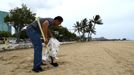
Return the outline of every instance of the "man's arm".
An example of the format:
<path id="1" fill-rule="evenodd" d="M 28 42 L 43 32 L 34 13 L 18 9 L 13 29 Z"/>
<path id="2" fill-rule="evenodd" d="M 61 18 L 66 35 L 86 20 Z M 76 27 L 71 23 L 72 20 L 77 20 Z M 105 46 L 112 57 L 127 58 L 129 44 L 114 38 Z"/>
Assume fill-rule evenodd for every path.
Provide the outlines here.
<path id="1" fill-rule="evenodd" d="M 48 42 L 48 28 L 49 22 L 46 20 L 45 20 L 42 25 L 42 29 L 45 36 L 45 40 L 44 41 L 46 45 Z"/>

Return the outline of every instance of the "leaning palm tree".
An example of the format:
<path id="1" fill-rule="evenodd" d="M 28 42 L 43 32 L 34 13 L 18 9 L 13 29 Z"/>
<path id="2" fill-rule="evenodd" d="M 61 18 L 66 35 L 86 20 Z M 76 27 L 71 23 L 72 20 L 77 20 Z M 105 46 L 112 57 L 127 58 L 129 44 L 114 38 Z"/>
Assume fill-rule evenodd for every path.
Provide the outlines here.
<path id="1" fill-rule="evenodd" d="M 93 19 L 91 19 L 91 23 L 92 21 L 94 25 L 93 26 L 94 29 L 96 24 L 98 25 L 102 25 L 103 24 L 102 21 L 101 17 L 99 15 L 95 15 L 97 16 L 93 17 Z"/>
<path id="2" fill-rule="evenodd" d="M 96 34 L 95 27 L 96 23 L 98 25 L 102 25 L 103 24 L 102 21 L 101 17 L 98 15 L 95 16 L 95 18 L 94 16 L 92 20 L 91 18 L 88 24 L 89 29 L 88 27 L 89 31 L 88 29 L 88 40 L 91 40 L 92 36 L 92 34 Z M 90 37 L 90 38 L 89 39 L 89 37 Z"/>

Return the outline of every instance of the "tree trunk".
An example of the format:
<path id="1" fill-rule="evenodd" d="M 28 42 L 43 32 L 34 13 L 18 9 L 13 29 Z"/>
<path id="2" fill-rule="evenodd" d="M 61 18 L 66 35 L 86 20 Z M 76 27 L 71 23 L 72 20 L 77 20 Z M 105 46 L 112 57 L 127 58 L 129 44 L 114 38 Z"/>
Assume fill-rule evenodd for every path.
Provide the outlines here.
<path id="1" fill-rule="evenodd" d="M 88 41 L 91 41 L 89 39 L 90 31 L 88 34 Z"/>
<path id="2" fill-rule="evenodd" d="M 92 33 L 90 31 L 88 34 L 88 41 L 91 41 L 92 39 Z"/>
<path id="3" fill-rule="evenodd" d="M 81 37 L 79 32 L 79 41 L 81 41 Z"/>
<path id="4" fill-rule="evenodd" d="M 83 31 L 82 37 L 82 41 L 85 41 L 85 33 Z"/>
<path id="5" fill-rule="evenodd" d="M 92 33 L 90 33 L 90 42 L 92 39 Z"/>
<path id="6" fill-rule="evenodd" d="M 17 27 L 15 28 L 16 32 L 16 43 L 19 43 L 20 41 L 20 33 L 21 27 Z"/>

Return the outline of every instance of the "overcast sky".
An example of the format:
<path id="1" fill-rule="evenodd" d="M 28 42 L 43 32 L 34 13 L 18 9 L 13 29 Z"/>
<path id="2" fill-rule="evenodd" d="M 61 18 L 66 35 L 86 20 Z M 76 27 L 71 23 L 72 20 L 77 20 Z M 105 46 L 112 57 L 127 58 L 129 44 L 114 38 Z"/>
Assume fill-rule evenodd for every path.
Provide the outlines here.
<path id="1" fill-rule="evenodd" d="M 36 13 L 36 16 L 43 17 L 51 17 L 53 18 L 58 15 L 62 16 L 64 18 L 64 22 L 62 24 L 63 26 L 68 28 L 69 29 L 74 29 L 73 27 L 75 22 L 78 21 L 79 21 L 85 18 L 89 19 L 93 17 L 94 15 L 99 14 L 103 20 L 102 20 L 104 24 L 100 26 L 101 25 L 97 25 L 96 28 L 97 33 L 92 37 L 99 37 L 114 38 L 119 39 L 124 38 L 133 39 L 134 41 L 134 0 L 0 0 L 0 10 L 9 12 L 9 10 L 14 8 L 17 7 L 21 7 L 22 2 L 23 3 L 26 4 L 28 8 L 30 8 L 32 12 Z"/>

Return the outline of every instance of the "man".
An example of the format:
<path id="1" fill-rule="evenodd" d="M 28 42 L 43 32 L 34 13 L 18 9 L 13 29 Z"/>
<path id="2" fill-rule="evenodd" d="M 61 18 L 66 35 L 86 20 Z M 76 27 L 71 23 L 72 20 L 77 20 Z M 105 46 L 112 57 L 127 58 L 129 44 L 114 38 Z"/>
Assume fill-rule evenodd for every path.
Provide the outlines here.
<path id="1" fill-rule="evenodd" d="M 33 69 L 32 70 L 36 72 L 38 72 L 42 71 L 41 65 L 42 63 L 42 42 L 40 38 L 41 35 L 39 27 L 37 21 L 32 22 L 34 23 L 29 24 L 26 30 L 26 32 L 32 43 L 34 48 L 34 60 Z M 41 18 L 39 19 L 42 29 L 44 33 L 45 37 L 46 41 L 45 39 L 45 44 L 47 44 L 49 40 L 49 39 L 51 36 L 51 32 L 50 27 L 53 26 L 58 26 L 63 22 L 63 18 L 60 16 L 56 16 L 58 17 L 53 18 L 55 19 L 51 18 Z"/>

